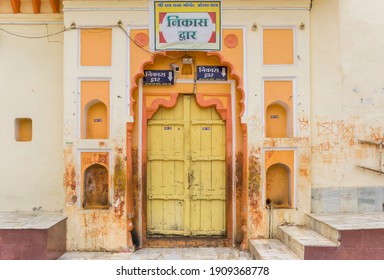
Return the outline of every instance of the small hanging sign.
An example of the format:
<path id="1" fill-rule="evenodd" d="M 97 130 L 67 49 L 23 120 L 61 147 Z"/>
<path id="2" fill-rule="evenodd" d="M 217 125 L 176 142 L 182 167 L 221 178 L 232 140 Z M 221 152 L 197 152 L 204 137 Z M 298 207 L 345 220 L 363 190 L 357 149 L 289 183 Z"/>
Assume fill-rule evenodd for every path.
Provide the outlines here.
<path id="1" fill-rule="evenodd" d="M 227 73 L 228 71 L 226 66 L 197 66 L 197 80 L 202 81 L 226 81 L 227 79 Z"/>
<path id="2" fill-rule="evenodd" d="M 174 74 L 173 70 L 144 70 L 144 74 L 143 83 L 145 85 L 174 85 Z"/>

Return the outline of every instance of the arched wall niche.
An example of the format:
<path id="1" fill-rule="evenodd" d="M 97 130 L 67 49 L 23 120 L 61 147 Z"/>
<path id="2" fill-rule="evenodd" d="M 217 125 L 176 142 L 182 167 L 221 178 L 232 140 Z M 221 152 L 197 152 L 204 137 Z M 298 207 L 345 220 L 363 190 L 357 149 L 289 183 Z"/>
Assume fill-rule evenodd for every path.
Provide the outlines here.
<path id="1" fill-rule="evenodd" d="M 92 164 L 92 165 L 85 169 L 83 176 L 83 199 L 82 203 L 84 209 L 101 209 L 109 207 L 109 173 L 106 167 L 100 164 Z"/>

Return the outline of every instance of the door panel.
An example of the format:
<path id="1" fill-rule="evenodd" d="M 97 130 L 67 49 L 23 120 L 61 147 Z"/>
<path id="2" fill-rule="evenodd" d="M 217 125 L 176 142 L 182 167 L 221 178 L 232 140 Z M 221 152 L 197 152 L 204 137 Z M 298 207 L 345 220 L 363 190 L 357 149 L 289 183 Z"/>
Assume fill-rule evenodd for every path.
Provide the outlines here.
<path id="1" fill-rule="evenodd" d="M 225 159 L 225 123 L 220 117 L 214 108 L 199 108 L 193 96 L 185 95 L 179 97 L 176 107 L 172 109 L 161 108 L 148 123 L 147 138 L 147 193 L 148 197 L 147 204 L 147 230 L 150 235 L 182 235 L 186 236 L 201 235 L 225 235 L 226 223 L 226 195 L 225 184 L 226 180 Z"/>

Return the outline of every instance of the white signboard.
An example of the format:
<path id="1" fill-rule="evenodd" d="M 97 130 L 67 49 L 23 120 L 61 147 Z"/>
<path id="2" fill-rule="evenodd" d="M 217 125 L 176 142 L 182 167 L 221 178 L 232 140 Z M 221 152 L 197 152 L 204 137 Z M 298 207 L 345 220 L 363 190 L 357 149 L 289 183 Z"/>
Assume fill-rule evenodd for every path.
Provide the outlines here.
<path id="1" fill-rule="evenodd" d="M 152 50 L 158 51 L 165 50 L 220 50 L 221 44 L 221 1 L 153 1 L 152 14 L 151 42 Z"/>

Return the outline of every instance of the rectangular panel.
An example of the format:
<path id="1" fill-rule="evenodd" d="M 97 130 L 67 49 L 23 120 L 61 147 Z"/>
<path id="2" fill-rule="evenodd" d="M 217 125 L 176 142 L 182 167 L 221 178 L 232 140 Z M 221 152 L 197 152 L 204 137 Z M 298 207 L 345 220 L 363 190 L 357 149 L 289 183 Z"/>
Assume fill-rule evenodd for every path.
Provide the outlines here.
<path id="1" fill-rule="evenodd" d="M 112 29 L 106 29 L 96 28 L 94 29 L 82 29 L 80 35 L 81 39 L 80 40 L 81 49 L 80 58 L 80 66 L 111 66 L 112 33 Z"/>
<path id="2" fill-rule="evenodd" d="M 293 29 L 263 29 L 263 60 L 264 64 L 294 64 L 294 42 Z"/>

